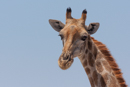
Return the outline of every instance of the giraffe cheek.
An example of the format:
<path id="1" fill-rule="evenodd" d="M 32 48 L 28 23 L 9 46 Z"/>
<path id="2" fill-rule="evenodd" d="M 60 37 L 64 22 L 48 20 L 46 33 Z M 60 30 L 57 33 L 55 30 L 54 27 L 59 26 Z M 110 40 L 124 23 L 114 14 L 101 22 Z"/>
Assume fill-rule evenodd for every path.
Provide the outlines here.
<path id="1" fill-rule="evenodd" d="M 73 52 L 73 58 L 77 57 L 80 53 L 80 49 L 78 48 L 76 48 Z"/>

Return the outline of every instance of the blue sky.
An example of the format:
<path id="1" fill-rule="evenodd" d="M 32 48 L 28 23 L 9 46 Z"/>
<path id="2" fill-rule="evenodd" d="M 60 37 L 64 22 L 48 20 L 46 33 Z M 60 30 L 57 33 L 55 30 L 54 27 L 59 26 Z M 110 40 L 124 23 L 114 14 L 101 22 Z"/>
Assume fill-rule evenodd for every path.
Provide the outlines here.
<path id="1" fill-rule="evenodd" d="M 61 70 L 58 65 L 57 61 L 61 53 L 62 49 L 62 43 L 59 36 L 57 32 L 52 29 L 48 22 L 49 19 L 55 19 L 60 20 L 65 24 L 65 15 L 67 6 L 72 8 L 72 16 L 75 18 L 80 18 L 82 13 L 83 9 L 87 9 L 88 13 L 87 16 L 86 25 L 92 22 L 99 22 L 100 26 L 97 32 L 92 36 L 96 39 L 106 44 L 109 49 L 116 60 L 123 73 L 123 77 L 124 77 L 128 85 L 130 85 L 130 62 L 129 64 L 130 58 L 129 59 L 130 50 L 129 52 L 130 46 L 130 25 L 130 0 L 112 0 L 114 1 L 106 0 L 95 1 L 91 0 L 62 0 L 5 0 L 1 0 L 0 3 L 0 87 L 86 87 L 91 87 L 87 76 L 78 58 L 75 58 L 74 62 L 71 67 L 67 70 Z"/>

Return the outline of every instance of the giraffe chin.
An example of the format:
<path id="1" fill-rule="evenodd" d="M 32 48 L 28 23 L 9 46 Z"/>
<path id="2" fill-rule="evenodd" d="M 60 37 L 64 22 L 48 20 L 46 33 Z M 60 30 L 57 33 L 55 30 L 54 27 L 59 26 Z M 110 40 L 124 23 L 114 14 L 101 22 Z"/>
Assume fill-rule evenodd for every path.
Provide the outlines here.
<path id="1" fill-rule="evenodd" d="M 65 70 L 69 68 L 72 64 L 74 60 L 75 59 L 71 59 L 63 60 L 63 58 L 59 58 L 58 63 L 59 67 L 63 70 Z"/>

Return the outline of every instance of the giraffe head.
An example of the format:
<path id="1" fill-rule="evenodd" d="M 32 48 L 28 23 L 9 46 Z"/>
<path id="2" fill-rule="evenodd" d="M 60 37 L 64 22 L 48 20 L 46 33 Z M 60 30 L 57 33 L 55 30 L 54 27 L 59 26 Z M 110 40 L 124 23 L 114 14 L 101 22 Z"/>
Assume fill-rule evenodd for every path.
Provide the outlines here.
<path id="1" fill-rule="evenodd" d="M 73 59 L 78 56 L 79 56 L 85 44 L 86 45 L 85 43 L 87 43 L 90 38 L 90 35 L 95 33 L 99 27 L 99 23 L 90 23 L 89 26 L 86 26 L 85 23 L 87 11 L 85 10 L 87 9 L 83 10 L 82 15 L 80 19 L 76 19 L 71 16 L 71 8 L 67 8 L 66 15 L 66 24 L 63 24 L 61 21 L 55 20 L 50 19 L 49 22 L 53 29 L 54 28 L 58 33 L 59 31 L 59 36 L 60 36 L 63 43 L 63 48 L 61 56 L 59 58 L 58 63 L 60 68 L 64 70 L 69 68 L 73 62 Z M 87 47 L 89 46 L 86 46 L 86 48 Z M 88 45 L 90 44 L 87 44 Z"/>

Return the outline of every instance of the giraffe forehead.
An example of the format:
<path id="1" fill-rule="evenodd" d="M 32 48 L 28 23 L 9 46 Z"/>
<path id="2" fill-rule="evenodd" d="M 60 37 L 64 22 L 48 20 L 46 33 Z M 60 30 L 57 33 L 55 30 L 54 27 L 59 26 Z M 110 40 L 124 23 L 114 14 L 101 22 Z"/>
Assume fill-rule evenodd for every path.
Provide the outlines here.
<path id="1" fill-rule="evenodd" d="M 77 27 L 75 25 L 71 25 L 70 27 L 70 31 L 71 29 L 72 31 Z"/>
<path id="2" fill-rule="evenodd" d="M 85 29 L 82 27 L 80 27 L 76 25 L 70 25 L 70 26 L 65 28 L 63 31 L 64 32 L 66 32 L 68 34 L 73 34 L 71 35 L 75 34 L 78 34 L 87 33 Z"/>
<path id="3" fill-rule="evenodd" d="M 80 33 L 77 28 L 77 26 L 73 25 L 71 25 L 67 30 L 66 35 L 69 36 L 73 37 L 78 36 L 79 36 L 79 32 Z"/>
<path id="4" fill-rule="evenodd" d="M 84 23 L 84 21 L 80 19 L 76 19 L 75 18 L 71 19 L 67 19 L 66 21 L 66 24 L 77 24 L 75 25 L 80 24 Z"/>
<path id="5" fill-rule="evenodd" d="M 68 24 L 77 23 L 78 21 L 78 19 L 76 19 L 72 18 L 74 19 L 68 19 L 66 20 L 66 24 Z"/>

